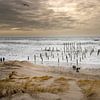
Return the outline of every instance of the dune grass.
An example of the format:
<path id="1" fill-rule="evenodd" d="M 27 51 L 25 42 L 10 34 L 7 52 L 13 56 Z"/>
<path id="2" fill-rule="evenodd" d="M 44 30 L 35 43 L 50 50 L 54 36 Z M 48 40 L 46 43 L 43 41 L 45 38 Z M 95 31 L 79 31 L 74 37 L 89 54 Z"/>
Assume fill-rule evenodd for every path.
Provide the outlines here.
<path id="1" fill-rule="evenodd" d="M 68 80 L 64 77 L 60 77 L 56 79 L 55 82 L 64 82 Z"/>
<path id="2" fill-rule="evenodd" d="M 56 93 L 63 92 L 68 89 L 68 84 L 66 79 L 62 77 L 55 79 L 53 83 L 48 86 L 49 85 L 45 86 L 43 86 L 42 87 L 41 82 L 43 82 L 48 80 L 54 77 L 50 76 L 42 76 L 40 77 L 34 77 L 25 83 L 24 83 L 23 87 L 24 85 L 24 89 L 28 89 L 27 90 L 32 92 L 32 93 L 36 92 L 40 92 L 44 93 L 42 92 Z"/>
<path id="3" fill-rule="evenodd" d="M 10 78 L 6 78 L 2 80 L 0 80 L 0 97 L 3 97 L 15 94 L 20 92 L 23 93 L 28 93 L 32 94 L 37 93 L 47 93 L 45 92 L 52 93 L 58 93 L 66 91 L 68 88 L 67 80 L 66 79 L 62 77 L 55 79 L 53 83 L 52 82 L 49 86 L 47 85 L 48 86 L 43 86 L 41 85 L 41 81 L 43 82 L 48 80 L 52 78 L 51 76 L 41 76 L 41 77 L 25 78 L 25 81 L 21 82 L 15 82 L 17 81 Z M 37 81 L 38 80 L 40 81 Z"/>
<path id="4" fill-rule="evenodd" d="M 100 80 L 79 80 L 78 82 L 79 86 L 80 86 L 87 97 L 93 96 L 93 95 L 97 94 L 98 89 L 100 93 Z"/>
<path id="5" fill-rule="evenodd" d="M 6 79 L 6 81 L 2 80 L 4 81 L 0 81 L 0 97 L 10 96 L 11 95 L 16 93 L 23 92 L 24 91 L 22 87 L 21 88 L 20 84 L 15 83 L 17 82 L 12 82 L 8 81 L 8 83 Z"/>
<path id="6" fill-rule="evenodd" d="M 31 78 L 34 79 L 36 81 L 42 81 L 40 82 L 48 80 L 54 77 L 50 76 L 45 76 L 37 77 L 38 76 Z"/>
<path id="7" fill-rule="evenodd" d="M 67 79 L 63 77 L 60 77 L 56 79 L 55 78 L 54 83 L 49 87 L 55 89 L 54 93 L 55 91 L 55 93 L 67 91 L 69 86 L 68 84 L 68 80 Z"/>

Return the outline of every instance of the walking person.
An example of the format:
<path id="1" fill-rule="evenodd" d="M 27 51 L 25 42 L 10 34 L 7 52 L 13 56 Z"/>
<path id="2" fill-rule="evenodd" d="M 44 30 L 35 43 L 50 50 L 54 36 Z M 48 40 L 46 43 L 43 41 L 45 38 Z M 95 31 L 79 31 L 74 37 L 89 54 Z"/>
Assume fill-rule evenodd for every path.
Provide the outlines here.
<path id="1" fill-rule="evenodd" d="M 29 57 L 28 55 L 28 62 L 30 58 Z"/>
<path id="2" fill-rule="evenodd" d="M 2 59 L 3 63 L 5 61 L 5 57 L 3 57 Z"/>
<path id="3" fill-rule="evenodd" d="M 0 62 L 2 62 L 2 58 L 0 58 Z"/>

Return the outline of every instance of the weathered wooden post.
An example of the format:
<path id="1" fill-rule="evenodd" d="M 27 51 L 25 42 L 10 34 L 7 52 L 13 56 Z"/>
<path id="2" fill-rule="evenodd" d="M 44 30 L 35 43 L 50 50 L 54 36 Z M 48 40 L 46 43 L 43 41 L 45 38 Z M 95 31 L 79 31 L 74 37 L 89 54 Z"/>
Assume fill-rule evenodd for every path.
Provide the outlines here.
<path id="1" fill-rule="evenodd" d="M 76 59 L 76 64 L 78 67 L 79 64 L 78 59 Z"/>
<path id="2" fill-rule="evenodd" d="M 62 60 L 64 60 L 63 51 L 62 53 Z"/>
<path id="3" fill-rule="evenodd" d="M 82 60 L 80 56 L 80 58 L 80 63 Z"/>
<path id="4" fill-rule="evenodd" d="M 52 51 L 54 52 L 54 47 L 52 47 Z"/>
<path id="5" fill-rule="evenodd" d="M 36 55 L 34 55 L 34 61 L 36 65 Z"/>
<path id="6" fill-rule="evenodd" d="M 45 52 L 45 56 L 47 59 L 47 52 Z"/>
<path id="7" fill-rule="evenodd" d="M 45 46 L 45 51 L 47 51 L 47 48 Z"/>
<path id="8" fill-rule="evenodd" d="M 94 51 L 94 50 L 93 48 L 90 52 L 90 57 Z"/>
<path id="9" fill-rule="evenodd" d="M 70 61 L 72 61 L 72 54 L 70 54 Z"/>
<path id="10" fill-rule="evenodd" d="M 59 67 L 60 60 L 58 56 L 58 65 Z"/>
<path id="11" fill-rule="evenodd" d="M 43 58 L 41 53 L 40 52 L 40 57 L 43 65 Z"/>
<path id="12" fill-rule="evenodd" d="M 68 56 L 66 54 L 66 60 L 68 64 Z"/>
<path id="13" fill-rule="evenodd" d="M 64 54 L 66 50 L 65 43 L 63 44 L 64 46 Z"/>
<path id="14" fill-rule="evenodd" d="M 75 60 L 76 55 L 74 51 L 74 57 L 73 57 Z"/>
<path id="15" fill-rule="evenodd" d="M 97 57 L 100 53 L 100 49 L 98 49 L 97 53 Z"/>
<path id="16" fill-rule="evenodd" d="M 29 55 L 27 59 L 28 59 L 28 62 L 30 60 Z"/>

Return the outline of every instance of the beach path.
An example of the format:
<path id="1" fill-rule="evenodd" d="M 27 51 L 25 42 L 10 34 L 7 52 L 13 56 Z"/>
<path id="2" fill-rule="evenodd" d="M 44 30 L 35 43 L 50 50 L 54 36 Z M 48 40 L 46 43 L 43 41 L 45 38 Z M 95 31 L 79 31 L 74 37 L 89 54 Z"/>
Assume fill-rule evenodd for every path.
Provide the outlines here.
<path id="1" fill-rule="evenodd" d="M 76 81 L 72 80 L 70 80 L 69 83 L 69 90 L 66 94 L 65 92 L 63 96 L 62 94 L 62 99 L 60 100 L 86 100 L 83 93 L 82 92 Z"/>

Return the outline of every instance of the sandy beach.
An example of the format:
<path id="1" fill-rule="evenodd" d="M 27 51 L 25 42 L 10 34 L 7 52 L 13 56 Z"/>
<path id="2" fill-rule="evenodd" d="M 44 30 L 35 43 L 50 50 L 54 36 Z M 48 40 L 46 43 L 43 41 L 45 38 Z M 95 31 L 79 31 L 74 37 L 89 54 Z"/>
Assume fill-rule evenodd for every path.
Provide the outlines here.
<path id="1" fill-rule="evenodd" d="M 100 100 L 100 69 L 81 69 L 79 73 L 78 73 L 71 68 L 59 67 L 60 68 L 54 67 L 33 65 L 32 63 L 25 61 L 5 61 L 7 62 L 0 63 L 0 100 Z"/>
<path id="2" fill-rule="evenodd" d="M 100 100 L 100 0 L 0 0 L 0 100 Z"/>

